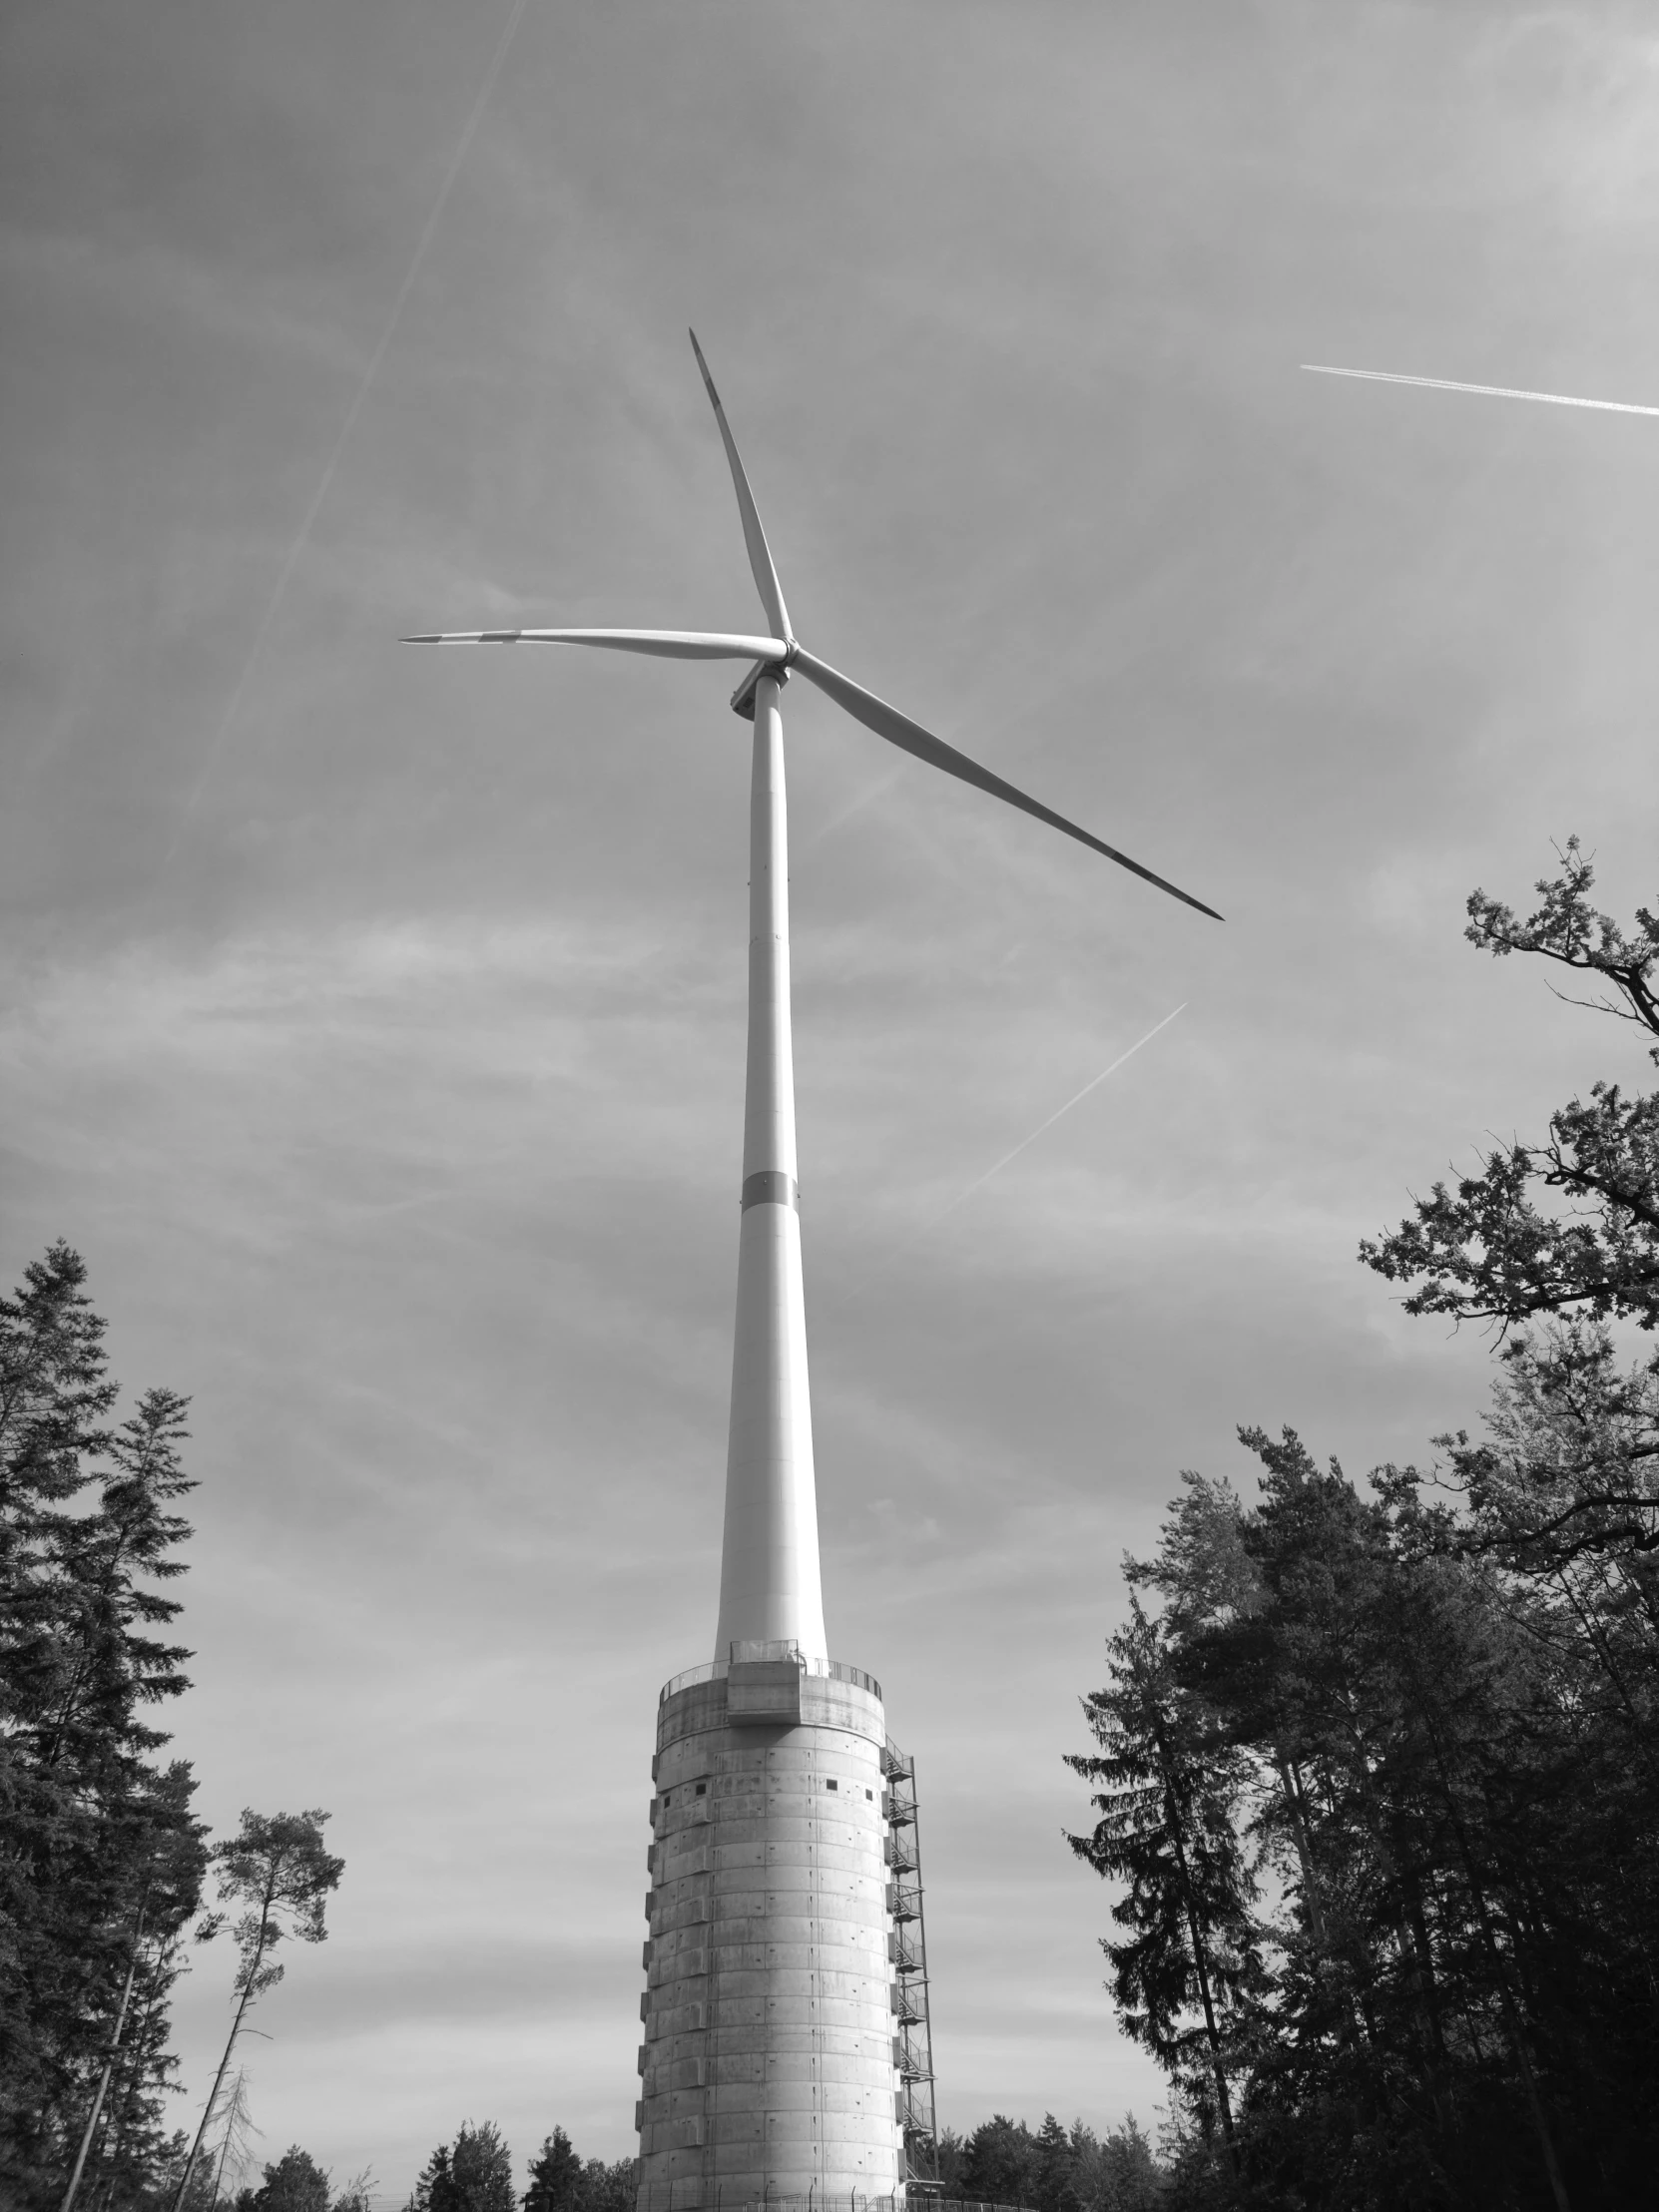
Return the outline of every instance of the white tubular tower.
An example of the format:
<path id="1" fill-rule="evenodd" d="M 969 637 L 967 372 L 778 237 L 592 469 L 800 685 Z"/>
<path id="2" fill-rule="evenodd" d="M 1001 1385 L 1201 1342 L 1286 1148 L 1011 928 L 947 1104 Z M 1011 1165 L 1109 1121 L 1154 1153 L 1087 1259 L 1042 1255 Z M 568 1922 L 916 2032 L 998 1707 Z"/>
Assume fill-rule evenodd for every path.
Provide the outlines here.
<path id="1" fill-rule="evenodd" d="M 739 712 L 753 710 L 748 1062 L 736 1320 L 720 1610 L 714 1661 L 668 1684 L 659 1705 L 640 2096 L 641 2175 L 636 2212 L 876 2212 L 903 2192 L 905 2091 L 896 2045 L 884 1716 L 879 1685 L 860 1669 L 829 1659 L 823 1612 L 806 1338 L 792 1062 L 786 793 L 780 694 L 788 671 L 772 662 L 740 693 Z"/>
<path id="2" fill-rule="evenodd" d="M 737 1299 L 720 1606 L 714 1658 L 730 1661 L 736 1645 L 792 1642 L 808 1661 L 828 1658 L 821 1583 L 800 1226 L 791 1021 L 787 810 L 779 674 L 767 673 L 756 686 L 751 821 L 748 1062 Z"/>
<path id="3" fill-rule="evenodd" d="M 565 628 L 424 633 L 413 643 L 558 644 L 687 661 L 749 664 L 732 708 L 753 721 L 748 1057 L 736 1319 L 719 1614 L 714 1659 L 670 1680 L 659 1697 L 642 2007 L 639 2212 L 904 2212 L 905 2187 L 936 2180 L 912 1767 L 887 1739 L 880 1683 L 856 1666 L 829 1658 L 823 1607 L 805 1318 L 792 1050 L 786 796 L 780 692 L 794 672 L 885 743 L 1053 829 L 1208 916 L 1216 910 L 981 765 L 805 649 L 796 638 L 758 509 L 720 398 L 694 333 L 692 343 L 725 446 L 765 632 Z"/>

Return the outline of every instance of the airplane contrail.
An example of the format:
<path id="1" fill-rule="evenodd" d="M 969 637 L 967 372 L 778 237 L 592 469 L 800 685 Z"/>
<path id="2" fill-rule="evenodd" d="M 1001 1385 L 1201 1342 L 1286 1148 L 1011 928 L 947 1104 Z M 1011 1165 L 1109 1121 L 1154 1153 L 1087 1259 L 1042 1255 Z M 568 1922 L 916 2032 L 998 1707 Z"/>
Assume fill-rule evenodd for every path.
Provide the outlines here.
<path id="1" fill-rule="evenodd" d="M 1429 377 L 1322 364 L 1302 363 L 1301 367 L 1308 372 L 1488 396 L 1494 396 L 1581 408 L 1650 416 L 1659 415 L 1659 405 L 1648 405 Z"/>
<path id="2" fill-rule="evenodd" d="M 345 415 L 309 505 L 284 558 L 225 712 L 207 752 L 162 864 L 165 869 L 175 857 L 226 741 L 237 720 L 248 685 L 270 631 L 331 487 L 349 437 L 382 364 L 495 86 L 509 48 L 526 11 L 528 0 L 515 0 L 482 85 L 378 340 Z"/>
<path id="3" fill-rule="evenodd" d="M 797 844 L 798 858 L 815 849 L 842 826 L 891 789 L 903 773 L 902 766 L 897 766 L 863 787 L 853 798 L 815 827 L 811 834 Z"/>
<path id="4" fill-rule="evenodd" d="M 920 1224 L 917 1234 L 923 1234 L 935 1228 L 968 1199 L 1177 1018 L 1188 1002 L 1181 1003 L 1078 1091 L 932 1217 Z M 852 1301 L 889 1267 L 898 1254 L 894 1252 L 828 1309 L 833 1313 Z"/>
<path id="5" fill-rule="evenodd" d="M 939 1222 L 982 1187 L 1165 1028 L 1185 1009 L 1186 1001 L 1177 1007 L 1041 1123 L 1026 1137 L 954 1198 L 935 1219 Z"/>

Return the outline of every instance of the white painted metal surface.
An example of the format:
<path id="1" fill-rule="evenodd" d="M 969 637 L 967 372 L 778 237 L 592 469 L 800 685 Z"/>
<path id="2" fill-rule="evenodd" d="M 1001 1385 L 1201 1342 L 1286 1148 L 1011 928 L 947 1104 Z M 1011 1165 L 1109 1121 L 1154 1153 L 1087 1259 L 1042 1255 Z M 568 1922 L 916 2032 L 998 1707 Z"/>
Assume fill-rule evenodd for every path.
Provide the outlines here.
<path id="1" fill-rule="evenodd" d="M 518 629 L 413 635 L 400 642 L 431 643 L 471 642 L 489 644 L 548 643 L 574 644 L 630 652 L 648 656 L 692 660 L 782 660 L 791 651 L 788 642 L 774 637 L 676 631 L 621 629 Z"/>
<path id="2" fill-rule="evenodd" d="M 975 762 L 798 645 L 748 477 L 700 347 L 697 354 L 729 460 L 751 566 L 770 634 L 572 628 L 435 634 L 420 642 L 561 643 L 695 661 L 740 660 L 757 665 L 733 699 L 738 714 L 753 712 L 748 1065 L 737 1300 L 721 1593 L 714 1666 L 675 1679 L 659 1707 L 659 1755 L 640 2110 L 642 2173 L 637 2212 L 728 2212 L 784 2194 L 831 2208 L 862 2195 L 891 2199 L 902 2174 L 882 1847 L 880 1696 L 871 1678 L 829 1663 L 822 1598 L 803 1281 L 791 1031 L 787 815 L 780 694 L 792 668 L 885 742 L 1059 830 L 1207 914 L 1214 910 Z"/>
<path id="3" fill-rule="evenodd" d="M 792 668 L 890 745 L 1056 829 L 1208 915 L 1215 910 L 991 772 L 798 645 L 772 554 L 731 426 L 694 332 L 692 341 L 728 457 L 755 585 L 771 628 L 771 635 L 606 628 L 505 629 L 433 634 L 409 642 L 554 643 L 697 661 L 736 659 L 758 664 L 753 703 L 755 739 L 751 829 L 751 921 L 748 1068 L 739 1269 L 721 1591 L 715 1658 L 724 1662 L 735 1643 L 795 1642 L 806 1659 L 828 1657 L 822 1601 L 802 1271 L 791 1041 L 786 809 L 780 694 Z M 733 701 L 741 714 L 750 712 L 747 681 Z"/>
<path id="4" fill-rule="evenodd" d="M 787 806 L 779 680 L 769 674 L 757 687 L 752 781 L 748 1056 L 738 1283 L 721 1591 L 715 1658 L 727 1659 L 735 1642 L 794 1640 L 808 1659 L 828 1657 L 821 1583 L 800 1226 L 791 1025 Z"/>

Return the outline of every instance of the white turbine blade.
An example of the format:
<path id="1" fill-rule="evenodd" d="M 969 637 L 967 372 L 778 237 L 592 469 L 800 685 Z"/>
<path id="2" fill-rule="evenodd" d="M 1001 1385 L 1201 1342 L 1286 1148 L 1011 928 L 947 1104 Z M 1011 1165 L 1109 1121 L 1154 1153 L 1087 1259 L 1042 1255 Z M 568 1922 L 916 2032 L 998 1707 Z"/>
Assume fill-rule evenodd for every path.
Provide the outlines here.
<path id="1" fill-rule="evenodd" d="M 797 646 L 791 667 L 816 685 L 856 720 L 903 751 L 1016 808 L 1068 835 L 1212 918 L 1224 918 L 1214 909 L 967 758 L 873 695 Z"/>
<path id="2" fill-rule="evenodd" d="M 465 642 L 499 644 L 536 643 L 563 643 L 614 649 L 651 656 L 691 660 L 783 661 L 790 650 L 785 640 L 743 635 L 609 629 L 520 629 L 455 633 L 419 634 L 399 641 L 420 643 Z"/>
<path id="3" fill-rule="evenodd" d="M 689 334 L 716 416 L 731 468 L 752 570 L 764 609 L 775 629 L 786 639 L 793 637 L 778 576 L 749 482 L 720 399 L 694 329 Z"/>

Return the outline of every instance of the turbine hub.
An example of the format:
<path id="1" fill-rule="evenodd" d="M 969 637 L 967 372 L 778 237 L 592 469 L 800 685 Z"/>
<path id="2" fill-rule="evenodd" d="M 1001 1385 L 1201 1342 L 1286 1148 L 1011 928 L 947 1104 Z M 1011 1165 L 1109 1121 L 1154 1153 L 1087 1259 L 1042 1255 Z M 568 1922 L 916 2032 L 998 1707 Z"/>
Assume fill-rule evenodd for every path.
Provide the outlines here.
<path id="1" fill-rule="evenodd" d="M 753 723 L 755 716 L 757 687 L 763 677 L 770 677 L 781 686 L 787 683 L 798 651 L 796 643 L 792 638 L 788 643 L 785 657 L 781 660 L 755 662 L 731 700 L 732 710 L 741 718 Z"/>

